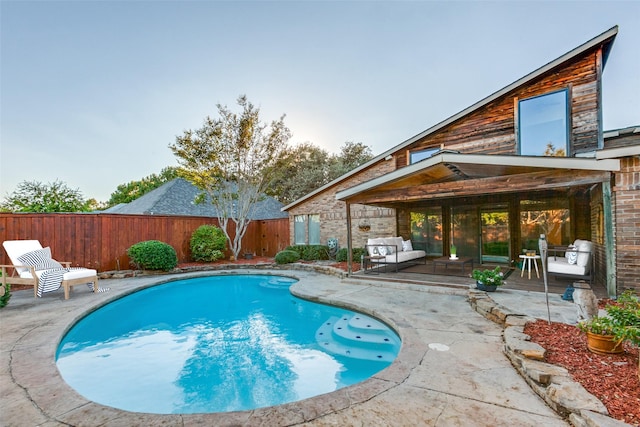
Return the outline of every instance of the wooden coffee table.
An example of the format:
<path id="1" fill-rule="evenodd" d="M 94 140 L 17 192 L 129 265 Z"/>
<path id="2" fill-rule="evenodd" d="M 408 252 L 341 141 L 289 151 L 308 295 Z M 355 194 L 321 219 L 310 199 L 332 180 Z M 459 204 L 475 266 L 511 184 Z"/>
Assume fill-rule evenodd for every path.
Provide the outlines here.
<path id="1" fill-rule="evenodd" d="M 445 265 L 445 269 L 447 270 L 449 265 L 459 265 L 461 268 L 461 272 L 464 273 L 466 264 L 470 264 L 471 269 L 470 270 L 470 274 L 473 270 L 473 258 L 469 257 L 460 257 L 456 259 L 452 259 L 449 257 L 441 257 L 433 260 L 434 268 L 434 273 L 436 272 L 436 268 L 438 264 Z"/>

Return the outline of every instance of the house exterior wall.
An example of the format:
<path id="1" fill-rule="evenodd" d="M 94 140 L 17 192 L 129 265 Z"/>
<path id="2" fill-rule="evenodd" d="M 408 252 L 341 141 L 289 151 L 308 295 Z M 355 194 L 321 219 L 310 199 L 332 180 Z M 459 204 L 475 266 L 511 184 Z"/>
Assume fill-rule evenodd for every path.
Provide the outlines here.
<path id="1" fill-rule="evenodd" d="M 464 153 L 499 154 L 517 155 L 516 134 L 516 112 L 518 100 L 525 99 L 563 89 L 569 89 L 571 130 L 570 135 L 570 156 L 591 151 L 597 149 L 599 124 L 598 115 L 598 52 L 594 51 L 574 63 L 547 75 L 527 85 L 506 94 L 477 111 L 453 123 L 445 128 L 418 141 L 397 154 L 396 158 L 397 168 L 408 165 L 408 154 L 411 150 L 442 147 Z"/>
<path id="2" fill-rule="evenodd" d="M 616 264 L 616 279 L 618 291 L 630 288 L 640 292 L 640 282 L 639 278 L 640 266 L 640 156 L 621 159 L 621 170 L 615 176 L 615 184 L 612 189 L 615 242 Z"/>
<path id="3" fill-rule="evenodd" d="M 610 135 L 605 139 L 604 144 L 604 149 L 619 148 L 633 146 L 640 144 L 640 126 L 633 126 L 628 128 L 622 129 L 615 131 L 609 132 Z"/>
<path id="4" fill-rule="evenodd" d="M 517 110 L 518 100 L 566 89 L 569 95 L 569 155 L 594 151 L 598 148 L 599 118 L 599 102 L 600 48 L 595 48 L 578 57 L 507 93 L 479 109 L 407 146 L 394 151 L 392 161 L 382 161 L 320 193 L 288 210 L 290 217 L 290 234 L 293 244 L 294 234 L 294 216 L 300 215 L 320 214 L 321 242 L 325 243 L 328 238 L 337 237 L 341 246 L 346 246 L 346 220 L 345 203 L 335 199 L 335 193 L 403 167 L 407 167 L 410 151 L 428 148 L 444 148 L 466 153 L 517 155 Z M 397 216 L 394 209 L 377 209 L 353 203 L 351 210 L 353 247 L 361 246 L 367 238 L 396 234 L 409 238 L 408 214 Z M 511 188 L 521 180 L 523 188 L 534 190 L 529 176 L 502 178 L 497 177 L 474 181 L 475 192 L 467 193 L 477 198 L 483 188 L 486 194 L 494 193 L 497 185 L 503 185 L 502 180 L 507 179 Z M 412 191 L 418 191 L 425 200 L 439 198 L 442 193 L 468 192 L 466 182 L 460 181 L 431 184 L 427 195 L 425 188 L 418 185 Z M 591 230 L 589 222 L 589 201 L 576 211 L 587 212 L 581 224 L 573 223 L 574 233 L 579 226 L 581 238 L 588 238 Z M 372 229 L 368 232 L 359 231 L 358 225 L 364 218 L 369 221 Z M 560 171 L 553 176 L 560 174 L 559 179 L 565 179 Z M 413 189 L 404 189 L 407 193 Z"/>
<path id="5" fill-rule="evenodd" d="M 595 283 L 613 285 L 613 289 L 640 288 L 640 161 L 637 157 L 623 160 L 623 169 L 618 173 L 566 170 L 545 171 L 470 179 L 438 179 L 437 170 L 423 182 L 417 175 L 402 188 L 393 185 L 382 187 L 350 197 L 353 203 L 369 203 L 396 207 L 386 211 L 354 204 L 351 210 L 354 247 L 361 246 L 366 238 L 395 234 L 409 238 L 410 228 L 409 212 L 414 206 L 430 206 L 440 204 L 444 207 L 443 222 L 447 221 L 446 208 L 455 204 L 474 203 L 484 200 L 510 200 L 510 209 L 517 209 L 517 197 L 548 197 L 551 188 L 555 197 L 567 197 L 571 204 L 571 238 L 589 239 L 594 242 Z M 335 200 L 335 194 L 370 179 L 407 166 L 412 150 L 445 149 L 467 154 L 518 155 L 518 101 L 566 89 L 568 96 L 568 156 L 594 156 L 598 149 L 637 145 L 635 129 L 621 129 L 608 141 L 602 141 L 601 102 L 602 46 L 594 46 L 536 77 L 469 112 L 426 131 L 424 136 L 409 145 L 401 144 L 391 151 L 394 161 L 380 162 L 363 172 L 346 178 L 329 189 L 289 209 L 292 237 L 294 215 L 319 213 L 321 217 L 322 239 L 339 236 L 341 247 L 346 243 L 346 216 L 344 203 Z M 357 229 L 361 217 L 368 218 L 372 228 L 365 234 Z M 518 227 L 511 229 L 513 251 L 519 251 Z M 607 227 L 604 218 L 611 218 L 613 222 Z M 611 249 L 611 237 L 616 247 Z M 515 211 L 510 214 L 516 219 Z"/>
<path id="6" fill-rule="evenodd" d="M 340 247 L 347 247 L 347 224 L 346 203 L 335 199 L 336 193 L 352 186 L 372 179 L 395 170 L 394 162 L 382 160 L 357 174 L 349 179 L 329 188 L 289 210 L 291 244 L 294 244 L 294 218 L 298 215 L 307 215 L 320 214 L 320 240 L 323 245 L 330 238 L 337 238 Z M 396 234 L 395 209 L 382 208 L 378 209 L 374 207 L 355 204 L 351 206 L 352 228 L 352 237 L 353 247 L 363 247 L 368 237 L 390 236 Z M 367 223 L 370 227 L 370 231 L 362 231 L 358 226 Z M 308 243 L 308 229 L 306 229 L 306 240 Z"/>

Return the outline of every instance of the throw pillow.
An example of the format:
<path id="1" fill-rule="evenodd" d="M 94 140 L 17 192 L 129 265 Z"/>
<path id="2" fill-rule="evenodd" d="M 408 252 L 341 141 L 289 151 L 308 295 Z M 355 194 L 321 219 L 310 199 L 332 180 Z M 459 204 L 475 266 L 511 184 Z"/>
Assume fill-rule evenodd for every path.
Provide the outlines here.
<path id="1" fill-rule="evenodd" d="M 387 246 L 386 249 L 386 253 L 387 255 L 391 255 L 394 254 L 396 247 L 394 246 Z"/>
<path id="2" fill-rule="evenodd" d="M 571 265 L 575 265 L 577 261 L 578 254 L 576 253 L 577 249 L 574 245 L 570 245 L 568 246 L 568 250 L 566 253 L 567 263 Z"/>
<path id="3" fill-rule="evenodd" d="M 381 256 L 386 256 L 387 254 L 387 247 L 385 246 L 382 246 L 378 247 L 378 254 Z"/>
<path id="4" fill-rule="evenodd" d="M 377 238 L 371 239 L 371 238 L 367 240 L 367 250 L 369 254 L 369 256 L 375 256 L 379 255 L 378 252 L 378 246 L 374 246 L 380 243 L 381 239 Z"/>
<path id="5" fill-rule="evenodd" d="M 412 251 L 413 249 L 411 240 L 406 240 L 408 241 L 403 241 L 403 251 Z"/>
<path id="6" fill-rule="evenodd" d="M 59 268 L 63 268 L 61 264 L 51 258 L 51 251 L 49 246 L 45 248 L 36 250 L 22 255 L 18 257 L 18 261 L 19 261 L 24 265 L 30 266 L 34 266 L 36 271 Z"/>

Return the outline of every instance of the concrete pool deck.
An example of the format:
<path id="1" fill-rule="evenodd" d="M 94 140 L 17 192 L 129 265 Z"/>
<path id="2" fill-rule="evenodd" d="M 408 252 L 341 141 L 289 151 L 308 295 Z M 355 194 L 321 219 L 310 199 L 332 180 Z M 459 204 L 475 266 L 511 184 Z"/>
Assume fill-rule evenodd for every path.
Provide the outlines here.
<path id="1" fill-rule="evenodd" d="M 564 426 L 569 425 L 537 396 L 514 368 L 503 351 L 502 327 L 486 319 L 471 308 L 468 302 L 468 290 L 444 287 L 353 280 L 305 271 L 243 269 L 234 271 L 239 274 L 271 274 L 295 277 L 301 280 L 292 287 L 296 295 L 314 300 L 343 306 L 375 316 L 395 327 L 404 342 L 401 352 L 392 365 L 366 381 L 334 392 L 297 402 L 249 411 L 228 413 L 170 415 L 133 413 L 105 406 L 86 400 L 65 383 L 56 368 L 55 353 L 59 341 L 71 325 L 92 310 L 127 293 L 162 282 L 231 272 L 206 272 L 100 280 L 100 287 L 110 287 L 110 292 L 95 294 L 80 286 L 66 302 L 61 291 L 45 294 L 43 298 L 34 299 L 31 290 L 14 292 L 7 306 L 0 311 L 0 424 L 4 426 L 101 426 L 164 425 L 168 426 L 225 425 L 340 425 L 508 426 Z M 546 317 L 543 293 L 498 292 L 502 305 L 514 304 L 514 309 L 542 311 Z M 552 311 L 553 320 L 575 322 L 575 308 L 554 295 Z"/>

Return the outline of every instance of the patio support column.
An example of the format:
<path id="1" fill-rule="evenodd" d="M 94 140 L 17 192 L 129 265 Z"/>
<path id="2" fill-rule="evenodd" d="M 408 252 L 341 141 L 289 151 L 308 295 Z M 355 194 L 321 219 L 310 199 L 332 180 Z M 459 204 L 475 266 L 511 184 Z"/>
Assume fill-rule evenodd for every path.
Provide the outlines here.
<path id="1" fill-rule="evenodd" d="M 345 202 L 346 208 L 347 237 L 347 262 L 348 264 L 347 269 L 347 273 L 349 277 L 352 273 L 352 242 L 351 211 L 349 202 Z"/>
<path id="2" fill-rule="evenodd" d="M 608 296 L 613 299 L 616 295 L 616 265 L 614 243 L 614 230 L 612 208 L 612 198 L 611 185 L 610 181 L 604 181 L 602 184 L 603 222 L 604 246 L 605 264 L 606 272 L 605 282 Z"/>

